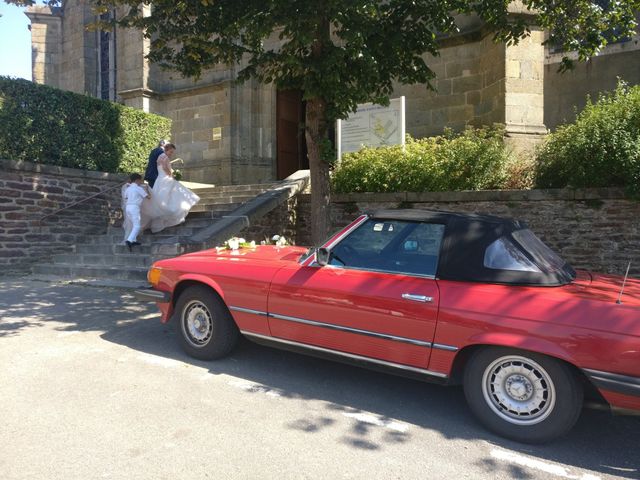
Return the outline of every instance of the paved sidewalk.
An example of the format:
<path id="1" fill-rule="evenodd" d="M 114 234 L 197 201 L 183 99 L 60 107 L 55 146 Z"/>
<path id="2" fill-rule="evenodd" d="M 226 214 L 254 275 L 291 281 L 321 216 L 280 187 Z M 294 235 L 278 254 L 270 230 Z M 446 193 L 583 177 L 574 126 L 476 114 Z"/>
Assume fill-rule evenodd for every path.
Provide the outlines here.
<path id="1" fill-rule="evenodd" d="M 202 362 L 186 357 L 178 347 L 172 327 L 160 325 L 155 304 L 139 304 L 124 290 L 0 277 L 0 476 L 1 480 L 176 479 L 419 479 L 480 478 L 575 479 L 640 478 L 640 418 L 611 417 L 599 411 L 585 411 L 571 435 L 548 446 L 524 446 L 496 437 L 480 427 L 467 409 L 461 389 L 435 386 L 242 342 L 230 357 L 216 362 Z"/>

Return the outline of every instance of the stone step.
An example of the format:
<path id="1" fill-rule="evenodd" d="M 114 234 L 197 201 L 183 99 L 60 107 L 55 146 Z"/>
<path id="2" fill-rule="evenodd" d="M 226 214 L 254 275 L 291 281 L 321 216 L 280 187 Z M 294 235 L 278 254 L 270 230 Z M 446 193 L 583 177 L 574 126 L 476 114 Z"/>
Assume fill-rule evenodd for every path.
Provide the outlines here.
<path id="1" fill-rule="evenodd" d="M 95 244 L 77 244 L 75 247 L 75 253 L 80 254 L 97 254 L 104 255 L 127 254 L 152 254 L 152 247 L 150 244 L 133 247 L 133 252 L 129 252 L 127 245 L 113 243 L 109 244 L 108 243 L 104 244 L 97 243 Z"/>
<path id="2" fill-rule="evenodd" d="M 110 266 L 133 267 L 150 267 L 153 262 L 160 259 L 149 254 L 133 253 L 107 255 L 101 254 L 77 254 L 58 254 L 53 257 L 53 264 L 63 264 L 81 266 Z"/>
<path id="3" fill-rule="evenodd" d="M 99 266 L 89 266 L 70 264 L 43 264 L 34 266 L 33 272 L 36 274 L 53 275 L 60 277 L 75 278 L 104 278 L 124 280 L 146 281 L 147 271 L 148 269 L 144 267 L 130 267 L 130 268 Z"/>
<path id="4" fill-rule="evenodd" d="M 203 212 L 208 212 L 212 214 L 217 214 L 219 216 L 229 213 L 239 206 L 241 204 L 235 203 L 213 204 L 209 205 L 200 203 L 193 206 L 190 211 L 189 216 L 195 218 L 201 218 L 195 214 Z M 212 218 L 216 218 L 212 215 L 211 216 Z"/>
<path id="5" fill-rule="evenodd" d="M 138 235 L 137 241 L 143 244 L 161 243 L 166 240 L 177 236 L 182 237 L 188 237 L 192 232 L 184 235 L 166 234 L 165 235 L 164 230 L 160 233 L 154 234 L 147 231 L 143 234 Z M 107 244 L 111 243 L 118 244 L 122 243 L 124 238 L 124 231 L 120 233 L 115 232 L 111 234 L 96 236 L 89 241 L 83 243 L 90 244 Z"/>
<path id="6" fill-rule="evenodd" d="M 182 224 L 166 228 L 157 234 L 178 235 L 189 235 L 202 228 L 209 226 L 215 219 L 193 218 L 187 217 L 187 220 Z M 124 234 L 124 230 L 122 226 L 117 227 L 113 226 L 109 226 L 107 231 L 107 235 L 112 234 Z"/>

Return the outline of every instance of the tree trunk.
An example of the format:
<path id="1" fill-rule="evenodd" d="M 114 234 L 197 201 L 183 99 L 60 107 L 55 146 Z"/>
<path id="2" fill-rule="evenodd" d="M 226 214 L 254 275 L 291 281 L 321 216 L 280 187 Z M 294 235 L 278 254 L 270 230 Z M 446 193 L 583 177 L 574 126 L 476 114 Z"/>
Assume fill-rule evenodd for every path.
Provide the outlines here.
<path id="1" fill-rule="evenodd" d="M 318 246 L 327 238 L 330 228 L 330 179 L 329 174 L 330 166 L 322 157 L 322 143 L 327 140 L 326 104 L 322 98 L 314 98 L 307 101 L 306 108 L 305 130 L 311 180 L 311 211 L 312 239 L 313 245 Z"/>

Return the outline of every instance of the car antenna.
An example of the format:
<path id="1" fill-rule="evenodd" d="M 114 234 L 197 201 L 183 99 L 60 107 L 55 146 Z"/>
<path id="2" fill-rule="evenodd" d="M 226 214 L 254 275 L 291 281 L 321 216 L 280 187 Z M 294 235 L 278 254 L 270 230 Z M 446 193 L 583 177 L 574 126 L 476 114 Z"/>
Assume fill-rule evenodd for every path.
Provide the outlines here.
<path id="1" fill-rule="evenodd" d="M 621 298 L 624 290 L 628 275 L 631 263 L 631 261 L 629 261 L 626 272 L 623 282 L 621 290 L 618 298 L 616 302 L 616 304 L 621 304 Z"/>

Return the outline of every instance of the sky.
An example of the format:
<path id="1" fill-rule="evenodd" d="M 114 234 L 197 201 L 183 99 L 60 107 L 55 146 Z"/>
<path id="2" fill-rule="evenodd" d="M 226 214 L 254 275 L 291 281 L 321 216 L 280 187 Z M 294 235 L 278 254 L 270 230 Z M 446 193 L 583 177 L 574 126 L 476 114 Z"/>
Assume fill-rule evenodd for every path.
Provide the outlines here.
<path id="1" fill-rule="evenodd" d="M 31 68 L 31 35 L 28 29 L 30 22 L 24 13 L 24 8 L 6 4 L 3 0 L 0 0 L 0 49 L 0 75 L 23 78 L 30 80 L 32 79 Z"/>

